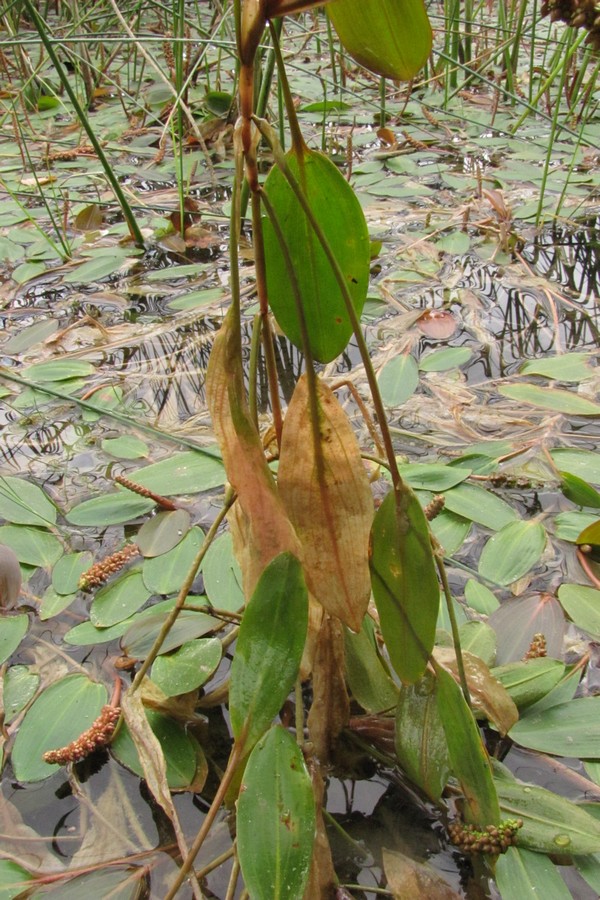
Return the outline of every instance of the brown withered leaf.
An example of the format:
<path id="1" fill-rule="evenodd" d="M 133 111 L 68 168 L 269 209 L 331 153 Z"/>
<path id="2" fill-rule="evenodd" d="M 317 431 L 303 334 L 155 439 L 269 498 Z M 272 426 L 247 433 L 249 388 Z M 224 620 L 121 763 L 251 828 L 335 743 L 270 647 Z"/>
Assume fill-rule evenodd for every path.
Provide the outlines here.
<path id="1" fill-rule="evenodd" d="M 368 561 L 368 545 L 374 510 L 373 500 L 367 473 L 361 458 L 359 446 L 349 420 L 332 392 L 321 379 L 317 379 L 317 396 L 320 419 L 318 441 L 313 440 L 306 375 L 302 376 L 296 387 L 285 418 L 278 473 L 278 485 L 285 508 L 302 544 L 305 574 L 309 590 L 329 614 L 336 616 L 353 631 L 359 630 L 368 605 L 371 589 Z"/>
<path id="2" fill-rule="evenodd" d="M 241 345 L 232 310 L 227 315 L 215 339 L 208 367 L 206 382 L 207 401 L 229 481 L 237 496 L 237 501 L 229 517 L 232 533 L 235 553 L 241 568 L 245 595 L 249 599 L 263 570 L 274 557 L 288 550 L 301 560 L 301 545 L 287 515 L 265 458 L 259 434 L 248 411 L 243 378 Z"/>
<path id="3" fill-rule="evenodd" d="M 345 656 L 343 627 L 339 619 L 326 616 L 318 636 L 312 676 L 313 698 L 307 721 L 310 740 L 314 746 L 316 757 L 324 764 L 329 762 L 337 738 L 349 719 L 349 701 L 345 681 Z"/>
<path id="4" fill-rule="evenodd" d="M 332 897 L 338 881 L 333 864 L 329 839 L 327 834 L 323 817 L 323 803 L 325 786 L 321 772 L 321 766 L 312 758 L 308 758 L 307 762 L 311 777 L 316 812 L 315 837 L 313 848 L 313 856 L 307 884 L 302 900 L 321 900 Z"/>
<path id="5" fill-rule="evenodd" d="M 483 714 L 497 729 L 503 737 L 518 720 L 519 716 L 516 705 L 502 684 L 494 678 L 486 664 L 478 657 L 468 652 L 462 653 L 467 683 L 474 710 Z M 446 669 L 455 679 L 460 684 L 454 649 L 450 648 L 435 647 L 433 654 L 438 663 Z"/>
<path id="6" fill-rule="evenodd" d="M 418 862 L 399 852 L 383 848 L 383 865 L 388 884 L 388 888 L 392 893 L 394 900 L 411 900 L 418 897 L 426 897 L 430 900 L 459 900 L 459 896 L 441 876 L 434 871 L 432 867 L 427 864 Z"/>

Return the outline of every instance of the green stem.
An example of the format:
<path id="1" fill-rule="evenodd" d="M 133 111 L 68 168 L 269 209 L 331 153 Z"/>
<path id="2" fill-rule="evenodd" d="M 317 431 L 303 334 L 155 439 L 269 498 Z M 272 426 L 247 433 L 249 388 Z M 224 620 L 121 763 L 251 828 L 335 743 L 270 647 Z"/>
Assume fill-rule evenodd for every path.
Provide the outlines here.
<path id="1" fill-rule="evenodd" d="M 471 700 L 466 675 L 462 653 L 459 630 L 454 608 L 453 601 L 445 567 L 442 559 L 434 551 L 434 556 L 441 581 L 450 621 L 458 672 L 462 690 L 467 705 L 471 708 Z"/>
<path id="2" fill-rule="evenodd" d="M 132 238 L 139 247 L 145 247 L 144 239 L 119 182 L 108 160 L 70 83 L 67 75 L 59 59 L 49 35 L 47 26 L 30 0 L 22 0 L 35 26 L 60 80 L 87 135 L 102 166 L 106 177 L 113 190 L 127 223 Z"/>

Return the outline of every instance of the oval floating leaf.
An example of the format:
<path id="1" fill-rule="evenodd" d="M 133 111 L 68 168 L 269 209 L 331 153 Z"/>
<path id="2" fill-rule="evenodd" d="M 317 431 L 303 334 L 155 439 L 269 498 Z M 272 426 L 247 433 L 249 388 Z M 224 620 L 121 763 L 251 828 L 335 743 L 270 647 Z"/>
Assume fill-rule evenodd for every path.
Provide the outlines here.
<path id="1" fill-rule="evenodd" d="M 556 412 L 573 415 L 588 416 L 600 416 L 600 405 L 582 396 L 568 391 L 528 384 L 501 385 L 498 390 L 500 394 L 510 399 L 525 403 L 544 409 L 548 409 Z"/>
<path id="2" fill-rule="evenodd" d="M 465 600 L 470 608 L 483 615 L 489 615 L 499 607 L 499 602 L 495 595 L 486 587 L 473 579 L 469 579 L 465 586 Z"/>
<path id="3" fill-rule="evenodd" d="M 415 490 L 440 491 L 446 491 L 465 481 L 471 473 L 471 469 L 463 467 L 454 467 L 433 463 L 426 464 L 420 463 L 408 463 L 399 465 L 399 470 L 403 479 Z"/>
<path id="4" fill-rule="evenodd" d="M 29 622 L 28 616 L 24 614 L 13 616 L 2 616 L 0 619 L 0 664 L 4 663 L 16 650 L 27 631 Z"/>
<path id="5" fill-rule="evenodd" d="M 377 4 L 365 3 L 360 0 L 335 0 L 327 6 L 327 12 L 345 49 L 358 63 L 376 74 L 396 80 L 408 80 L 413 78 L 426 61 L 431 51 L 432 40 L 431 27 L 422 0 L 378 0 Z"/>
<path id="6" fill-rule="evenodd" d="M 569 616 L 575 624 L 595 637 L 600 638 L 600 591 L 588 586 L 569 584 L 562 584 L 558 591 L 558 599 Z"/>
<path id="7" fill-rule="evenodd" d="M 550 451 L 551 456 L 558 469 L 569 471 L 585 480 L 596 484 L 600 484 L 600 453 L 587 450 L 575 450 L 563 448 L 558 448 Z"/>
<path id="8" fill-rule="evenodd" d="M 178 545 L 189 530 L 191 519 L 190 513 L 186 510 L 180 509 L 171 511 L 163 510 L 143 524 L 136 537 L 136 542 L 142 555 L 147 558 L 159 556 L 166 553 Z"/>
<path id="9" fill-rule="evenodd" d="M 235 612 L 244 606 L 244 598 L 241 571 L 233 553 L 232 535 L 229 531 L 218 536 L 210 546 L 201 566 L 204 582 L 204 589 L 209 600 L 214 607 L 228 611 Z"/>
<path id="10" fill-rule="evenodd" d="M 303 895 L 311 864 L 316 823 L 316 815 L 311 781 L 301 750 L 292 736 L 282 726 L 273 726 L 255 747 L 248 760 L 237 805 L 237 850 L 246 889 L 255 900 L 295 900 Z"/>
<path id="11" fill-rule="evenodd" d="M 565 497 L 578 506 L 594 508 L 600 508 L 600 493 L 583 479 L 566 471 L 560 471 L 559 473 L 561 480 L 561 489 Z"/>
<path id="12" fill-rule="evenodd" d="M 15 862 L 9 859 L 0 859 L 0 897 L 4 900 L 11 900 L 24 893 L 28 888 L 29 883 L 34 879 L 34 876 L 21 866 Z"/>
<path id="13" fill-rule="evenodd" d="M 57 382 L 67 380 L 74 378 L 86 377 L 95 373 L 95 367 L 90 363 L 83 360 L 75 359 L 56 359 L 34 364 L 28 367 L 22 372 L 23 377 L 32 382 L 40 383 L 49 382 Z"/>
<path id="14" fill-rule="evenodd" d="M 555 380 L 567 382 L 579 382 L 594 375 L 594 370 L 589 366 L 590 354 L 584 353 L 572 352 L 549 358 L 541 358 L 527 361 L 522 364 L 519 370 L 520 374 L 539 375 Z"/>
<path id="15" fill-rule="evenodd" d="M 1 476 L 0 481 L 0 516 L 13 524 L 34 525 L 46 526 L 56 524 L 57 510 L 41 488 L 29 481 L 12 476 Z"/>
<path id="16" fill-rule="evenodd" d="M 207 448 L 205 452 L 192 450 L 174 454 L 168 458 L 133 472 L 130 476 L 133 481 L 154 492 L 167 496 L 198 493 L 222 486 L 226 479 L 225 470 L 216 450 Z"/>
<path id="17" fill-rule="evenodd" d="M 522 659 L 528 650 L 531 642 L 536 634 L 543 634 L 546 640 L 548 657 L 561 658 L 565 626 L 564 615 L 559 603 L 552 595 L 535 593 L 528 596 L 508 600 L 490 615 L 489 623 L 497 633 L 497 664 L 502 664 Z"/>
<path id="18" fill-rule="evenodd" d="M 506 689 L 519 709 L 523 709 L 535 703 L 548 694 L 558 683 L 564 675 L 565 667 L 563 663 L 555 659 L 541 657 L 509 663 L 492 669 L 492 674 Z"/>
<path id="19" fill-rule="evenodd" d="M 512 507 L 493 493 L 473 484 L 463 483 L 454 487 L 445 494 L 445 509 L 479 524 L 496 531 L 517 520 L 517 513 Z"/>
<path id="20" fill-rule="evenodd" d="M 58 770 L 58 765 L 46 763 L 42 757 L 46 751 L 67 745 L 90 727 L 99 714 L 102 707 L 107 701 L 107 691 L 103 685 L 92 681 L 82 674 L 68 676 L 53 684 L 41 693 L 26 714 L 17 733 L 11 757 L 16 780 L 23 782 L 34 782 L 42 780 Z"/>
<path id="21" fill-rule="evenodd" d="M 8 669 L 3 680 L 3 701 L 5 716 L 5 721 L 8 725 L 26 706 L 35 694 L 40 681 L 40 676 L 30 670 L 29 666 L 21 665 L 15 665 Z"/>
<path id="22" fill-rule="evenodd" d="M 402 354 L 393 358 L 386 363 L 378 374 L 378 382 L 383 402 L 390 407 L 396 407 L 401 405 L 414 394 L 419 384 L 419 375 L 417 363 L 410 354 Z"/>
<path id="23" fill-rule="evenodd" d="M 516 847 L 509 847 L 505 854 L 501 855 L 496 864 L 495 871 L 496 883 L 503 900 L 523 900 L 530 897 L 545 897 L 554 900 L 572 900 L 572 895 L 566 886 L 557 868 L 546 855 Z"/>
<path id="24" fill-rule="evenodd" d="M 189 531 L 185 537 L 171 550 L 159 557 L 154 557 L 144 561 L 142 573 L 147 588 L 152 592 L 164 595 L 177 592 L 180 588 L 184 579 L 199 551 L 204 539 L 201 529 L 196 526 Z"/>
<path id="25" fill-rule="evenodd" d="M 575 699 L 552 707 L 542 712 L 534 710 L 524 715 L 511 730 L 509 736 L 517 743 L 524 747 L 559 756 L 586 758 L 595 759 L 600 757 L 600 697 L 587 697 Z"/>
<path id="26" fill-rule="evenodd" d="M 44 567 L 53 565 L 63 554 L 63 546 L 54 534 L 36 527 L 20 525 L 5 525 L 0 528 L 0 543 L 8 545 L 14 551 L 20 563 L 35 567 Z"/>
<path id="27" fill-rule="evenodd" d="M 83 573 L 89 569 L 93 562 L 93 557 L 92 553 L 88 551 L 83 552 L 64 554 L 55 564 L 52 571 L 52 587 L 57 594 L 73 594 L 78 590 L 80 577 Z"/>
<path id="28" fill-rule="evenodd" d="M 167 783 L 171 790 L 184 789 L 193 782 L 197 763 L 197 743 L 183 727 L 172 719 L 155 711 L 147 710 L 146 715 L 151 728 L 158 740 L 165 758 Z M 140 777 L 146 777 L 136 748 L 125 721 L 123 721 L 115 738 L 111 744 L 111 752 L 120 763 Z"/>
<path id="29" fill-rule="evenodd" d="M 132 435 L 125 435 L 115 438 L 107 438 L 102 441 L 101 446 L 103 451 L 117 458 L 130 460 L 137 459 L 141 457 L 147 457 L 150 451 L 148 445 L 140 439 Z"/>
<path id="30" fill-rule="evenodd" d="M 194 690 L 204 684 L 212 675 L 220 663 L 222 652 L 221 642 L 216 638 L 192 640 L 185 643 L 173 653 L 160 655 L 152 666 L 151 677 L 154 682 L 163 692 L 167 696 L 176 696 Z"/>
<path id="31" fill-rule="evenodd" d="M 90 620 L 95 627 L 106 628 L 128 619 L 132 615 L 143 605 L 150 596 L 150 592 L 144 583 L 141 572 L 137 570 L 129 570 L 107 585 L 101 588 L 96 594 L 90 608 Z"/>
<path id="32" fill-rule="evenodd" d="M 424 372 L 440 372 L 461 366 L 467 363 L 472 356 L 473 351 L 467 347 L 448 347 L 431 352 L 422 357 L 419 363 L 420 370 Z"/>
<path id="33" fill-rule="evenodd" d="M 71 509 L 66 515 L 67 521 L 71 524 L 82 526 L 94 525 L 99 526 L 125 523 L 133 520 L 151 511 L 156 504 L 153 500 L 135 495 L 124 489 L 117 492 L 103 495 L 84 501 Z"/>
<path id="34" fill-rule="evenodd" d="M 539 560 L 546 544 L 546 532 L 541 522 L 533 520 L 524 522 L 514 522 L 505 526 L 487 542 L 480 557 L 479 572 L 483 577 L 499 585 L 509 585 L 531 570 Z"/>
<path id="35" fill-rule="evenodd" d="M 282 553 L 264 569 L 243 617 L 231 667 L 229 701 L 231 724 L 235 739 L 248 751 L 263 734 L 289 694 L 297 676 L 306 638 L 308 619 L 308 597 L 301 566 L 297 559 L 291 553 Z"/>
<path id="36" fill-rule="evenodd" d="M 433 646 L 439 603 L 439 590 L 428 526 L 419 502 L 410 488 L 404 487 L 397 501 L 393 490 L 387 495 L 375 516 L 371 536 L 371 557 L 370 561 L 373 593 L 380 618 L 381 628 L 392 664 L 402 681 L 409 683 L 416 681 L 423 674 Z"/>
<path id="37" fill-rule="evenodd" d="M 291 287 L 291 276 L 278 237 L 279 230 L 287 248 L 294 278 L 298 286 L 309 342 L 314 358 L 322 362 L 329 362 L 343 351 L 352 333 L 352 325 L 337 279 L 298 199 L 280 168 L 273 166 L 265 182 L 264 189 L 277 220 L 279 229 L 266 217 L 263 221 L 267 285 L 270 304 L 281 330 L 297 346 L 302 348 L 302 331 L 294 292 Z M 319 224 L 344 277 L 357 317 L 361 315 L 367 293 L 370 264 L 370 242 L 365 218 L 358 200 L 349 184 L 331 160 L 322 154 L 303 147 L 301 153 L 292 148 L 285 156 L 286 165 L 304 193 L 308 205 Z"/>

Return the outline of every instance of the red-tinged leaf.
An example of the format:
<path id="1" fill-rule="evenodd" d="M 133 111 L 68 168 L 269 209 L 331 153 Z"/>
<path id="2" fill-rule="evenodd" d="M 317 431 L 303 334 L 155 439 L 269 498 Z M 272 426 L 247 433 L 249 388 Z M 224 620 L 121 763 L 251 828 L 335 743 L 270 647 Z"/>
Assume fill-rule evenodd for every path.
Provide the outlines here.
<path id="1" fill-rule="evenodd" d="M 560 658 L 562 653 L 565 624 L 564 614 L 558 601 L 550 594 L 535 593 L 528 596 L 508 600 L 492 613 L 489 620 L 497 635 L 497 646 L 496 661 L 498 665 L 523 659 L 535 635 L 543 634 L 546 640 L 547 655 L 554 658 Z"/>
<path id="2" fill-rule="evenodd" d="M 457 320 L 453 313 L 447 310 L 430 309 L 425 311 L 419 318 L 416 323 L 419 329 L 426 335 L 431 338 L 438 339 L 448 339 L 453 335 L 457 328 Z"/>

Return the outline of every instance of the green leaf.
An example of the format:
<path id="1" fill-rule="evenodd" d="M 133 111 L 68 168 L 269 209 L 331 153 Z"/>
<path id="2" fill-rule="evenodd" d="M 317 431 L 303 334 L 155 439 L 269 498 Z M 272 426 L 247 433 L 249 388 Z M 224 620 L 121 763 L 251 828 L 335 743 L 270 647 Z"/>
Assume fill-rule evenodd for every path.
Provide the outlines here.
<path id="1" fill-rule="evenodd" d="M 147 558 L 159 556 L 168 552 L 178 545 L 189 531 L 191 520 L 190 514 L 187 510 L 179 509 L 177 510 L 163 510 L 143 524 L 136 537 L 136 542 L 142 555 Z"/>
<path id="2" fill-rule="evenodd" d="M 46 751 L 67 745 L 90 727 L 99 714 L 102 707 L 107 701 L 107 691 L 103 685 L 94 682 L 83 675 L 76 674 L 68 676 L 54 683 L 40 694 L 26 714 L 17 733 L 11 757 L 16 779 L 21 782 L 34 782 L 42 780 L 58 770 L 58 765 L 45 763 L 42 757 Z"/>
<path id="3" fill-rule="evenodd" d="M 486 543 L 479 561 L 479 572 L 481 576 L 500 585 L 509 585 L 531 570 L 540 559 L 546 544 L 546 532 L 541 522 L 531 520 L 524 522 L 514 522 L 505 526 Z"/>
<path id="4" fill-rule="evenodd" d="M 434 666 L 438 682 L 437 695 L 438 711 L 445 733 L 450 763 L 453 773 L 459 782 L 465 798 L 464 817 L 466 822 L 480 826 L 499 823 L 500 815 L 497 796 L 490 765 L 475 719 L 453 677 L 440 665 L 434 661 Z"/>
<path id="5" fill-rule="evenodd" d="M 547 856 L 517 847 L 509 847 L 505 854 L 501 855 L 496 864 L 495 871 L 496 884 L 503 900 L 534 900 L 538 897 L 544 897 L 550 900 L 572 900 L 572 895 L 566 886 L 556 867 Z"/>
<path id="6" fill-rule="evenodd" d="M 20 615 L 4 616 L 0 617 L 0 664 L 4 663 L 16 650 L 27 631 L 29 623 L 29 619 L 27 614 L 18 614 Z"/>
<path id="7" fill-rule="evenodd" d="M 600 508 L 600 493 L 597 491 L 583 479 L 566 471 L 560 471 L 559 474 L 561 478 L 561 489 L 565 497 L 575 504 L 583 507 Z"/>
<path id="8" fill-rule="evenodd" d="M 212 605 L 218 609 L 235 612 L 244 606 L 244 594 L 241 586 L 242 580 L 241 571 L 233 553 L 232 537 L 230 532 L 224 532 L 211 545 L 202 563 L 201 570 L 203 575 L 205 592 Z"/>
<path id="9" fill-rule="evenodd" d="M 500 394 L 510 399 L 529 404 L 544 409 L 566 414 L 584 416 L 600 416 L 600 404 L 595 403 L 582 396 L 568 391 L 528 384 L 501 385 L 498 390 Z"/>
<path id="10" fill-rule="evenodd" d="M 518 515 L 514 509 L 494 494 L 476 485 L 463 483 L 447 491 L 445 495 L 445 509 L 490 529 L 496 531 L 513 522 L 517 521 Z"/>
<path id="11" fill-rule="evenodd" d="M 148 589 L 154 593 L 165 595 L 176 592 L 180 589 L 184 579 L 199 551 L 204 539 L 201 529 L 195 526 L 187 534 L 174 548 L 161 556 L 144 560 L 142 573 L 144 581 Z"/>
<path id="12" fill-rule="evenodd" d="M 128 619 L 150 598 L 150 592 L 145 585 L 140 571 L 134 569 L 126 572 L 110 583 L 99 590 L 96 594 L 90 608 L 90 620 L 95 627 L 106 628 Z"/>
<path id="13" fill-rule="evenodd" d="M 56 900 L 79 900 L 83 897 L 98 898 L 110 898 L 110 900 L 138 900 L 143 895 L 144 885 L 144 876 L 143 871 L 140 867 L 112 866 L 104 870 L 93 871 L 74 877 L 70 877 L 68 881 L 62 881 L 51 887 L 42 887 L 29 895 L 29 900 L 38 900 L 54 893 Z"/>
<path id="14" fill-rule="evenodd" d="M 196 770 L 198 744 L 187 732 L 185 728 L 170 718 L 154 711 L 146 710 L 146 715 L 151 727 L 159 742 L 166 762 L 167 782 L 170 790 L 180 790 L 186 788 L 193 782 Z M 144 772 L 135 746 L 126 723 L 123 721 L 115 738 L 111 744 L 111 752 L 120 763 L 140 777 L 144 777 Z"/>
<path id="15" fill-rule="evenodd" d="M 125 435 L 115 438 L 110 438 L 104 439 L 101 443 L 102 450 L 107 453 L 117 458 L 130 460 L 142 457 L 147 457 L 150 451 L 148 445 L 140 439 L 132 435 Z"/>
<path id="16" fill-rule="evenodd" d="M 500 807 L 504 817 L 523 819 L 523 826 L 517 833 L 516 840 L 517 846 L 541 853 L 582 854 L 594 853 L 600 851 L 600 823 L 580 806 L 543 788 L 505 779 L 496 779 L 496 786 Z"/>
<path id="17" fill-rule="evenodd" d="M 594 375 L 594 370 L 588 365 L 590 358 L 590 353 L 571 352 L 559 356 L 529 360 L 523 363 L 519 370 L 520 374 L 539 375 L 555 380 L 567 382 L 579 382 Z"/>
<path id="18" fill-rule="evenodd" d="M 229 705 L 232 730 L 235 738 L 248 751 L 265 731 L 289 694 L 297 676 L 306 638 L 308 619 L 308 597 L 301 565 L 291 553 L 284 553 L 277 556 L 263 571 L 242 619 L 230 676 Z"/>
<path id="19" fill-rule="evenodd" d="M 472 526 L 471 521 L 446 510 L 442 510 L 433 520 L 430 524 L 431 529 L 435 537 L 439 543 L 446 557 L 452 556 L 462 545 L 468 536 Z"/>
<path id="20" fill-rule="evenodd" d="M 33 880 L 34 876 L 21 866 L 9 859 L 0 859 L 0 896 L 1 900 L 9 900 L 23 894 L 27 889 L 29 883 Z"/>
<path id="21" fill-rule="evenodd" d="M 96 369 L 91 363 L 76 359 L 56 359 L 34 364 L 23 370 L 22 376 L 28 380 L 35 383 L 58 382 L 76 378 L 86 377 L 95 373 Z"/>
<path id="22" fill-rule="evenodd" d="M 392 358 L 383 366 L 378 375 L 378 383 L 383 402 L 390 407 L 400 406 L 413 395 L 419 385 L 419 375 L 417 363 L 410 354 L 401 354 Z"/>
<path id="23" fill-rule="evenodd" d="M 521 710 L 535 703 L 548 694 L 558 683 L 564 675 L 565 667 L 561 661 L 544 657 L 509 663 L 491 670 L 492 674 L 507 690 L 517 707 Z"/>
<path id="24" fill-rule="evenodd" d="M 32 672 L 28 666 L 22 665 L 16 665 L 9 668 L 4 675 L 3 684 L 3 702 L 6 724 L 10 724 L 15 717 L 24 709 L 36 693 L 40 680 L 40 676 Z"/>
<path id="25" fill-rule="evenodd" d="M 588 586 L 569 584 L 562 584 L 558 591 L 558 598 L 562 606 L 573 622 L 580 628 L 594 636 L 600 638 L 600 591 Z"/>
<path id="26" fill-rule="evenodd" d="M 66 515 L 67 521 L 71 524 L 81 526 L 93 525 L 98 526 L 118 524 L 129 522 L 149 512 L 154 508 L 155 503 L 152 499 L 140 497 L 124 489 L 114 493 L 102 495 L 82 502 L 70 510 Z"/>
<path id="27" fill-rule="evenodd" d="M 93 564 L 93 557 L 92 553 L 88 551 L 65 554 L 56 562 L 52 571 L 52 586 L 57 594 L 73 594 L 78 590 L 80 577 Z"/>
<path id="28" fill-rule="evenodd" d="M 495 595 L 486 587 L 473 579 L 469 579 L 465 586 L 465 600 L 470 608 L 483 615 L 489 615 L 500 606 L 499 602 Z"/>
<path id="29" fill-rule="evenodd" d="M 68 608 L 77 598 L 78 593 L 65 594 L 56 592 L 52 585 L 49 585 L 42 596 L 39 611 L 40 620 L 44 621 L 58 614 Z"/>
<path id="30" fill-rule="evenodd" d="M 559 449 L 550 450 L 550 454 L 555 464 L 559 470 L 565 470 L 570 472 L 589 482 L 600 484 L 600 453 L 586 450 Z"/>
<path id="31" fill-rule="evenodd" d="M 150 651 L 164 623 L 165 615 L 172 607 L 175 601 L 169 601 L 168 604 L 159 604 L 144 611 L 131 621 L 124 633 L 121 642 L 122 649 L 127 655 L 137 659 L 144 659 Z M 203 636 L 214 630 L 220 621 L 204 613 L 191 610 L 182 610 L 179 614 L 175 623 L 170 630 L 161 647 L 161 653 L 167 653 L 189 641 Z"/>
<path id="32" fill-rule="evenodd" d="M 387 670 L 377 649 L 374 633 L 373 621 L 367 616 L 364 620 L 360 632 L 355 633 L 346 628 L 344 632 L 345 638 L 346 666 L 346 675 L 351 694 L 366 712 L 374 714 L 395 708 L 398 697 L 398 690 Z"/>
<path id="33" fill-rule="evenodd" d="M 59 324 L 57 320 L 53 319 L 46 319 L 24 328 L 13 334 L 10 338 L 3 346 L 3 351 L 8 354 L 18 354 L 43 341 L 58 330 Z"/>
<path id="34" fill-rule="evenodd" d="M 438 491 L 442 492 L 454 487 L 468 478 L 472 471 L 468 468 L 454 467 L 438 464 L 409 463 L 398 466 L 402 477 L 413 489 L 418 490 Z"/>
<path id="35" fill-rule="evenodd" d="M 65 283 L 84 284 L 104 279 L 108 276 L 117 273 L 123 266 L 126 261 L 123 258 L 112 255 L 107 255 L 101 254 L 85 261 L 62 277 Z M 128 262 L 134 263 L 133 259 Z"/>
<path id="36" fill-rule="evenodd" d="M 205 452 L 192 450 L 174 454 L 167 459 L 138 470 L 130 475 L 132 480 L 152 491 L 167 496 L 198 493 L 222 486 L 225 482 L 226 476 L 222 461 L 207 448 Z"/>
<path id="37" fill-rule="evenodd" d="M 460 643 L 463 653 L 467 652 L 477 657 L 485 663 L 488 667 L 493 665 L 495 661 L 496 649 L 496 634 L 493 628 L 485 622 L 477 621 L 468 621 L 461 624 L 459 630 Z"/>
<path id="38" fill-rule="evenodd" d="M 237 805 L 237 850 L 246 889 L 251 897 L 257 900 L 296 900 L 303 895 L 311 864 L 316 823 L 316 815 L 311 780 L 300 748 L 291 735 L 281 726 L 273 726 L 255 747 L 248 760 Z"/>
<path id="39" fill-rule="evenodd" d="M 418 500 L 410 488 L 405 487 L 397 501 L 393 490 L 388 494 L 375 515 L 371 535 L 371 556 L 370 560 L 373 594 L 380 618 L 381 628 L 392 665 L 402 681 L 409 683 L 416 681 L 424 672 L 434 642 L 439 603 L 439 589 L 427 523 Z"/>
<path id="40" fill-rule="evenodd" d="M 0 480 L 0 516 L 13 524 L 48 526 L 56 523 L 57 515 L 56 508 L 43 491 L 34 483 L 12 476 L 2 476 Z"/>
<path id="41" fill-rule="evenodd" d="M 518 745 L 558 756 L 588 758 L 592 759 L 600 758 L 600 697 L 584 697 L 554 706 L 542 712 L 534 710 L 524 715 L 511 730 L 509 735 Z"/>
<path id="42" fill-rule="evenodd" d="M 194 690 L 204 684 L 212 675 L 221 661 L 222 650 L 221 641 L 215 638 L 187 641 L 177 650 L 172 653 L 159 656 L 152 666 L 151 677 L 166 696 L 176 696 Z"/>
<path id="43" fill-rule="evenodd" d="M 35 567 L 52 566 L 63 554 L 63 547 L 60 541 L 50 532 L 33 527 L 22 525 L 5 525 L 0 528 L 0 543 L 9 546 L 15 553 L 20 563 Z"/>
<path id="44" fill-rule="evenodd" d="M 298 288 L 309 341 L 313 356 L 320 362 L 330 362 L 344 350 L 352 333 L 352 326 L 341 291 L 330 264 L 297 198 L 280 168 L 274 165 L 265 181 L 264 188 L 278 222 Z M 308 205 L 319 224 L 343 275 L 357 316 L 361 315 L 367 293 L 370 265 L 370 240 L 364 214 L 352 188 L 331 160 L 322 154 L 303 147 L 301 153 L 292 148 L 285 156 L 286 165 L 302 189 Z M 302 331 L 291 278 L 279 240 L 277 227 L 266 216 L 263 220 L 267 289 L 272 310 L 284 334 L 298 347 L 302 349 Z"/>
<path id="45" fill-rule="evenodd" d="M 597 514 L 585 513 L 577 511 L 569 511 L 555 516 L 554 523 L 554 533 L 557 538 L 574 543 L 578 543 L 578 539 L 581 534 L 586 528 L 595 524 L 599 521 Z"/>
<path id="46" fill-rule="evenodd" d="M 465 364 L 471 359 L 473 352 L 469 347 L 448 347 L 430 352 L 421 358 L 419 365 L 420 370 L 424 372 L 440 372 L 459 367 Z"/>
<path id="47" fill-rule="evenodd" d="M 345 49 L 358 63 L 376 74 L 395 80 L 411 80 L 425 63 L 431 51 L 432 40 L 431 27 L 422 0 L 378 0 L 377 4 L 366 4 L 360 0 L 335 0 L 327 5 L 327 12 Z"/>
<path id="48" fill-rule="evenodd" d="M 397 707 L 395 725 L 395 745 L 398 762 L 411 781 L 415 784 L 435 803 L 439 801 L 450 774 L 450 762 L 443 724 L 439 714 L 437 697 L 438 681 L 431 672 L 426 671 L 422 677 L 412 685 L 405 685 L 401 688 Z"/>

